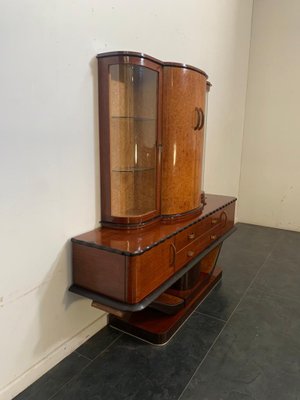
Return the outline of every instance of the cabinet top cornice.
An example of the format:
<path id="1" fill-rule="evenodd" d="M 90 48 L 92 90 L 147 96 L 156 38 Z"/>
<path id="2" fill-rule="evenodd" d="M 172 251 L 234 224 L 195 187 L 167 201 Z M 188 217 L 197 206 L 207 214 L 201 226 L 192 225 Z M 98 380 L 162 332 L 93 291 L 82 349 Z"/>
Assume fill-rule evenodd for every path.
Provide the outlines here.
<path id="1" fill-rule="evenodd" d="M 121 57 L 126 56 L 133 57 L 137 57 L 149 60 L 157 63 L 162 65 L 163 66 L 169 66 L 188 69 L 193 70 L 203 75 L 208 79 L 208 75 L 202 70 L 196 67 L 187 64 L 174 62 L 165 62 L 143 53 L 131 51 L 112 51 L 114 52 L 109 52 L 101 53 L 97 55 L 97 58 L 114 57 Z"/>

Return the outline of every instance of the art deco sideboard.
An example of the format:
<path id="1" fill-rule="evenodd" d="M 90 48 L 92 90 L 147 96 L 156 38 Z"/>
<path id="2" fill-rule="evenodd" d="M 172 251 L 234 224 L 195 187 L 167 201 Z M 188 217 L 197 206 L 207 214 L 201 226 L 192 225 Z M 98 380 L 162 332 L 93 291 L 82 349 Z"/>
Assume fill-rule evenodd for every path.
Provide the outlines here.
<path id="1" fill-rule="evenodd" d="M 222 243 L 234 229 L 235 198 L 223 196 L 205 194 L 203 190 L 203 165 L 207 96 L 210 86 L 205 73 L 199 69 L 185 64 L 163 62 L 141 53 L 127 52 L 114 52 L 98 54 L 101 194 L 101 227 L 72 239 L 73 265 L 73 283 L 70 290 L 93 300 L 92 305 L 108 312 L 110 325 L 155 344 L 166 343 L 183 322 L 221 277 L 221 271 L 216 265 Z"/>

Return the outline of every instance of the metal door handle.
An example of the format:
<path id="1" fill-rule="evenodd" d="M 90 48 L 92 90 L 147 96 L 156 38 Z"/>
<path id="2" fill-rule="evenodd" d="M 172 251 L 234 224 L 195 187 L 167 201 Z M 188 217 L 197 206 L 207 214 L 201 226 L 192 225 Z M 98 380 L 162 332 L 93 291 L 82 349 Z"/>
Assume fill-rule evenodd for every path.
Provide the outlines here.
<path id="1" fill-rule="evenodd" d="M 194 130 L 197 130 L 199 126 L 200 122 L 200 115 L 199 110 L 196 106 L 195 108 L 195 111 L 197 119 L 196 124 L 194 127 Z"/>
<path id="2" fill-rule="evenodd" d="M 201 107 L 199 109 L 198 107 L 199 119 L 198 128 L 196 129 L 201 130 L 203 128 L 205 120 L 204 113 Z"/>

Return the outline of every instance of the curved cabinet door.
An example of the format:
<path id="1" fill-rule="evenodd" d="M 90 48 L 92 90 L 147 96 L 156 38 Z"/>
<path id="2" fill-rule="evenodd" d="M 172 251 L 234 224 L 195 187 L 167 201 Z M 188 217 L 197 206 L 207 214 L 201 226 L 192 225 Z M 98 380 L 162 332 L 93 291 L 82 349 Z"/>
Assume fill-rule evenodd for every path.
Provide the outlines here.
<path id="1" fill-rule="evenodd" d="M 199 211 L 202 207 L 201 198 L 202 163 L 204 135 L 205 108 L 206 86 L 206 77 L 202 74 L 196 71 L 188 69 L 176 67 L 164 67 L 163 112 L 163 125 L 162 182 L 161 213 L 166 217 L 183 215 L 187 213 Z"/>
<path id="2" fill-rule="evenodd" d="M 100 125 L 101 181 L 102 222 L 137 226 L 160 215 L 160 194 L 159 190 L 160 168 L 160 161 L 157 149 L 160 141 L 159 129 L 160 101 L 160 65 L 137 57 L 99 57 Z"/>

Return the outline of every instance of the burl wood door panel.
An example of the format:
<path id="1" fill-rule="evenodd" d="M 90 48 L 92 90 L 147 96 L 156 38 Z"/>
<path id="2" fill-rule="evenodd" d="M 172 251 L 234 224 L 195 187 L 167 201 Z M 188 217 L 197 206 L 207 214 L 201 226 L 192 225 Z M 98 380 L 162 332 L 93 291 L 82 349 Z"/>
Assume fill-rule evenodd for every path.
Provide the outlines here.
<path id="1" fill-rule="evenodd" d="M 202 165 L 204 134 L 205 102 L 206 90 L 206 77 L 198 72 L 182 68 L 170 67 L 164 67 L 163 72 L 164 79 L 163 88 L 163 135 L 162 140 L 163 144 L 162 159 L 162 196 L 161 211 L 162 215 L 181 214 L 197 209 L 201 206 L 201 193 Z"/>

